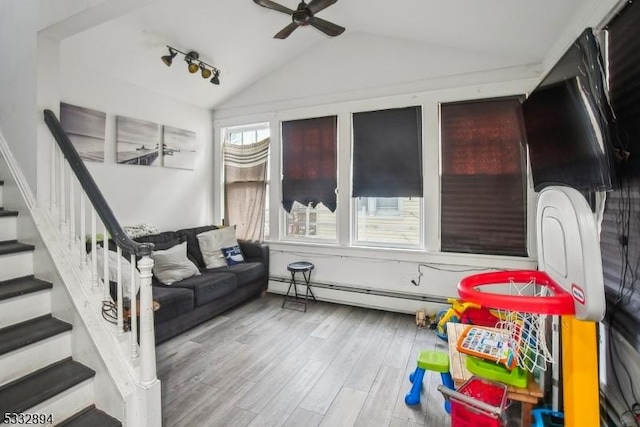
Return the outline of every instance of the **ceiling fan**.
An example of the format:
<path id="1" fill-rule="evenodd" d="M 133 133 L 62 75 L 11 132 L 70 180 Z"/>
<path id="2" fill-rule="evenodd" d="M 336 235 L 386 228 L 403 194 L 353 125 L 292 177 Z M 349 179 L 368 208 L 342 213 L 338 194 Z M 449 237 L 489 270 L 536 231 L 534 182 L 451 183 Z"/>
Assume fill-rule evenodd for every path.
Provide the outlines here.
<path id="1" fill-rule="evenodd" d="M 311 0 L 308 4 L 303 0 L 299 4 L 296 10 L 293 10 L 274 2 L 270 0 L 252 0 L 258 5 L 290 15 L 292 18 L 292 22 L 275 35 L 274 38 L 281 39 L 285 39 L 296 29 L 300 26 L 305 26 L 310 25 L 328 35 L 332 37 L 338 36 L 344 32 L 345 28 L 317 17 L 314 15 L 317 13 L 338 1 L 339 0 Z"/>

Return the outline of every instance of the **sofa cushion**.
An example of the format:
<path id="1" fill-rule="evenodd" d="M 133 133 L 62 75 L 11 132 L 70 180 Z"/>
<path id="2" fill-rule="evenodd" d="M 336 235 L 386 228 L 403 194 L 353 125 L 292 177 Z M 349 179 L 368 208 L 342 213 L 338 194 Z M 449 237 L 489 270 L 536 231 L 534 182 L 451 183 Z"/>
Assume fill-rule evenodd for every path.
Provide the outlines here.
<path id="1" fill-rule="evenodd" d="M 174 283 L 171 287 L 179 287 L 191 290 L 194 294 L 195 302 L 196 307 L 206 304 L 223 297 L 231 293 L 237 289 L 236 282 L 236 278 L 234 274 L 227 272 L 218 272 L 214 273 L 204 270 L 200 275 L 191 277 Z"/>
<path id="2" fill-rule="evenodd" d="M 161 305 L 155 313 L 154 318 L 156 323 L 160 323 L 171 320 L 180 315 L 190 312 L 194 309 L 195 305 L 194 293 L 190 290 L 186 289 L 159 285 L 152 286 L 153 299 Z"/>
<path id="3" fill-rule="evenodd" d="M 210 272 L 214 272 L 218 273 L 225 272 L 232 273 L 236 278 L 236 282 L 238 287 L 244 286 L 258 280 L 264 279 L 264 277 L 267 273 L 265 265 L 258 262 L 249 262 L 245 263 L 242 263 L 227 267 L 223 267 L 205 271 Z"/>
<path id="4" fill-rule="evenodd" d="M 183 239 L 187 242 L 187 251 L 188 255 L 196 264 L 200 269 L 205 268 L 205 265 L 199 245 L 198 240 L 196 236 L 201 233 L 218 228 L 218 226 L 210 225 L 206 226 L 184 229 L 178 230 L 175 232 L 177 236 Z"/>

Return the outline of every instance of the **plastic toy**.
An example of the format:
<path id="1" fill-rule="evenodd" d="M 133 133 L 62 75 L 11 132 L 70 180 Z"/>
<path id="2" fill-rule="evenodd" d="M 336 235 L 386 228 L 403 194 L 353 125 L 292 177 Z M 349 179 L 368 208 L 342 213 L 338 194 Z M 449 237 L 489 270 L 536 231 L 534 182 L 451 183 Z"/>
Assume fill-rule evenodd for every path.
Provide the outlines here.
<path id="1" fill-rule="evenodd" d="M 448 303 L 451 304 L 451 308 L 441 310 L 437 313 L 435 318 L 436 328 L 436 333 L 438 337 L 446 341 L 447 339 L 446 325 L 448 322 L 459 323 L 469 323 L 482 326 L 493 326 L 499 320 L 489 310 L 483 309 L 479 304 L 472 302 L 463 302 L 455 298 L 448 298 Z"/>
<path id="2" fill-rule="evenodd" d="M 555 411 L 548 409 L 535 409 L 531 412 L 535 420 L 531 427 L 557 427 L 564 426 L 564 413 Z"/>
<path id="3" fill-rule="evenodd" d="M 412 384 L 412 389 L 405 395 L 405 403 L 408 405 L 416 405 L 420 403 L 420 394 L 425 370 L 437 372 L 441 373 L 441 379 L 444 386 L 454 390 L 454 385 L 453 380 L 449 372 L 449 359 L 448 354 L 443 352 L 430 350 L 423 350 L 418 354 L 417 366 L 414 372 L 409 375 L 409 379 Z M 444 407 L 448 414 L 450 411 L 450 403 L 446 400 Z"/>

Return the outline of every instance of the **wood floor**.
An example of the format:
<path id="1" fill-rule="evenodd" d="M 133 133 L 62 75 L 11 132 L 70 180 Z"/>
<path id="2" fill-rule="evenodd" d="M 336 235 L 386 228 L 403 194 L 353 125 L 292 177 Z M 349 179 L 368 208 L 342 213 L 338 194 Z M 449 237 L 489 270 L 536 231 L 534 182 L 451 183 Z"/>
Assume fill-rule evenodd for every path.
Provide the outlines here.
<path id="1" fill-rule="evenodd" d="M 446 343 L 436 337 L 433 331 L 415 327 L 414 316 L 320 302 L 309 304 L 307 313 L 281 308 L 282 296 L 269 294 L 247 303 L 158 346 L 158 374 L 162 384 L 163 418 L 165 427 L 196 426 L 289 426 L 293 427 L 318 426 L 428 426 L 450 426 L 450 419 L 443 409 L 443 398 L 436 388 L 440 381 L 440 374 L 426 373 L 420 406 L 408 407 L 404 402 L 404 396 L 410 388 L 409 373 L 414 369 L 419 349 L 436 348 L 446 351 Z"/>

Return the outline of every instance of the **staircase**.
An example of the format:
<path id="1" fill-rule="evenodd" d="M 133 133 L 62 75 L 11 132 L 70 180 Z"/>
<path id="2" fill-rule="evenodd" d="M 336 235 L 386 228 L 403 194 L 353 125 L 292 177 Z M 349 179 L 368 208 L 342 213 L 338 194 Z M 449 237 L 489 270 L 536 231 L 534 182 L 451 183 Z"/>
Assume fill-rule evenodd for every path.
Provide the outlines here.
<path id="1" fill-rule="evenodd" d="M 52 284 L 35 278 L 33 274 L 33 246 L 17 241 L 17 212 L 0 208 L 0 424 L 20 424 L 21 419 L 11 417 L 23 414 L 22 424 L 100 427 L 122 426 L 119 421 L 96 408 L 93 403 L 94 399 L 93 381 L 95 373 L 92 369 L 72 359 L 72 325 L 51 316 L 51 296 Z M 2 187 L 4 183 L 0 180 L 0 206 L 2 206 Z M 37 421 L 29 418 L 37 415 Z"/>

